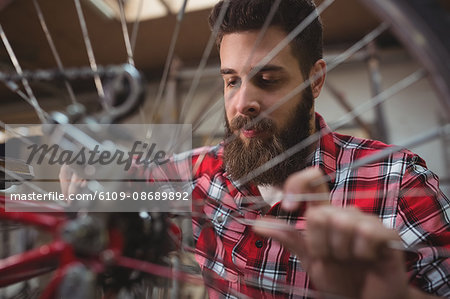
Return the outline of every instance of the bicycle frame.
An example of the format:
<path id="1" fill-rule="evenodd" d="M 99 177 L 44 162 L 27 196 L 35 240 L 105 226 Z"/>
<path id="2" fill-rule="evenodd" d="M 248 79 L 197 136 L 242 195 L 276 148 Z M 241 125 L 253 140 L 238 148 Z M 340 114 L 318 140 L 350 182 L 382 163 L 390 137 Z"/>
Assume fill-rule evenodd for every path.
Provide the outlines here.
<path id="1" fill-rule="evenodd" d="M 85 257 L 76 254 L 74 245 L 64 239 L 62 235 L 63 229 L 71 221 L 62 209 L 58 212 L 46 213 L 24 212 L 7 212 L 5 208 L 6 196 L 0 196 L 0 219 L 39 228 L 53 235 L 54 241 L 31 250 L 8 257 L 0 261 L 0 288 L 43 275 L 50 272 L 55 271 L 49 283 L 42 292 L 40 298 L 45 299 L 56 298 L 61 284 L 69 271 L 79 265 L 85 265 L 89 271 L 99 274 L 103 272 L 110 266 L 117 266 L 167 278 L 174 279 L 196 284 L 203 284 L 203 279 L 198 276 L 180 272 L 174 272 L 172 268 L 128 257 L 123 255 L 124 241 L 123 235 L 116 229 L 108 228 L 108 245 L 98 254 Z M 19 203 L 25 206 L 30 204 L 26 203 Z M 171 227 L 172 231 L 177 228 Z"/>

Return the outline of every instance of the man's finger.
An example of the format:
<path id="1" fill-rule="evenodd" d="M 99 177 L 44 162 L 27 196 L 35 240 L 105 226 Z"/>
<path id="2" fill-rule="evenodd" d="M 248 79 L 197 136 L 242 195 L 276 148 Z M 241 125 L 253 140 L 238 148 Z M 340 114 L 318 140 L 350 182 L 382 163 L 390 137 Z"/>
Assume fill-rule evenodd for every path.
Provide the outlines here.
<path id="1" fill-rule="evenodd" d="M 300 194 L 328 194 L 329 192 L 327 184 L 323 182 L 318 184 L 323 178 L 323 173 L 319 168 L 315 167 L 310 167 L 294 174 L 289 177 L 284 185 L 284 190 L 285 197 L 281 204 L 282 208 L 287 211 L 293 211 L 299 209 L 304 203 L 298 200 Z M 329 202 L 328 196 L 325 196 L 324 200 L 305 201 L 307 206 L 312 205 L 319 205 L 328 204 Z"/>
<path id="2" fill-rule="evenodd" d="M 67 165 L 63 165 L 60 170 L 59 175 L 59 179 L 60 183 L 61 191 L 65 198 L 67 198 L 69 189 L 70 183 L 72 179 L 73 170 Z"/>
<path id="3" fill-rule="evenodd" d="M 305 243 L 307 249 L 310 253 L 313 258 L 322 258 L 326 259 L 330 257 L 332 249 L 330 248 L 331 244 L 330 219 L 334 210 L 331 206 L 321 207 L 323 208 L 312 207 L 306 211 L 306 220 Z M 310 210 L 316 211 L 318 212 L 310 212 Z"/>
<path id="4" fill-rule="evenodd" d="M 318 258 L 331 259 L 343 262 L 350 260 L 371 261 L 376 261 L 380 256 L 382 249 L 387 247 L 390 241 L 400 240 L 396 232 L 385 227 L 378 218 L 371 215 L 364 214 L 355 208 L 341 208 L 329 206 L 322 206 L 308 209 L 305 215 L 307 220 L 306 229 L 305 241 L 308 251 L 314 256 Z"/>
<path id="5" fill-rule="evenodd" d="M 68 195 L 72 194 L 76 194 L 80 192 L 83 187 L 84 186 L 86 185 L 86 181 L 80 177 L 75 173 L 73 173 L 69 184 L 68 191 L 67 190 Z"/>
<path id="6" fill-rule="evenodd" d="M 355 228 L 355 239 L 353 249 L 353 255 L 357 258 L 372 261 L 376 261 L 387 247 L 390 242 L 395 241 L 401 242 L 400 238 L 394 230 L 386 228 L 379 220 L 374 217 L 368 217 Z"/>

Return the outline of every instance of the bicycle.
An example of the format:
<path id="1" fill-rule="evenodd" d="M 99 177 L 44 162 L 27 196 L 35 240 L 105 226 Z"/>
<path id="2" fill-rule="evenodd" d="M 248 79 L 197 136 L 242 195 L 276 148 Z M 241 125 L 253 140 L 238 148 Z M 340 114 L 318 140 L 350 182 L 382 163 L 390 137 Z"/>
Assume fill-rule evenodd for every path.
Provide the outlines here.
<path id="1" fill-rule="evenodd" d="M 415 55 L 419 57 L 433 79 L 437 89 L 441 95 L 443 109 L 449 111 L 450 94 L 449 90 L 450 86 L 450 72 L 447 64 L 440 63 L 442 58 L 443 62 L 450 55 L 448 40 L 442 43 L 437 36 L 427 30 L 435 31 L 446 27 L 442 24 L 433 25 L 434 29 L 424 28 L 425 24 L 420 20 L 421 16 L 418 13 L 427 13 L 431 10 L 425 9 L 418 9 L 419 3 L 400 1 L 389 3 L 395 7 L 384 7 L 385 3 L 381 1 L 366 1 L 376 11 L 381 15 L 383 19 L 389 22 L 398 36 L 403 37 L 403 41 Z M 45 254 L 39 254 L 35 251 L 28 252 L 23 263 L 16 263 L 15 266 L 20 270 L 20 265 L 29 265 L 35 262 L 52 260 L 56 262 L 56 258 L 64 257 L 67 260 L 57 269 L 57 274 L 49 287 L 43 294 L 44 298 L 54 295 L 58 286 L 66 275 L 72 275 L 76 277 L 82 277 L 87 273 L 85 268 L 72 264 L 78 262 L 80 258 L 73 254 L 73 245 L 64 244 L 64 242 L 56 241 L 50 245 L 48 252 Z M 184 279 L 191 280 L 198 283 L 202 280 L 197 276 L 193 276 L 181 274 L 174 274 L 170 271 L 166 269 L 160 268 L 157 265 L 143 264 L 149 267 L 141 267 L 117 252 L 122 252 L 120 233 L 113 230 L 107 232 L 112 235 L 110 238 L 112 245 L 108 252 L 103 252 L 98 260 L 88 261 L 89 267 L 103 267 L 114 259 L 116 263 L 122 258 L 123 265 L 146 272 L 151 272 L 156 274 L 160 274 L 158 270 L 170 277 L 178 275 Z M 48 229 L 54 233 L 58 230 L 55 228 L 66 224 L 70 221 L 62 214 L 62 210 L 57 216 L 39 215 L 31 214 L 27 215 L 11 214 L 2 212 L 2 218 L 35 225 Z M 427 32 L 422 37 L 428 39 L 425 43 L 418 45 L 412 35 L 408 32 L 402 31 L 403 28 L 409 28 L 414 27 L 416 31 L 423 32 Z M 18 72 L 18 77 L 14 77 L 9 75 L 1 78 L 3 82 L 13 80 L 21 80 L 25 78 L 39 77 L 39 73 L 33 73 L 25 74 Z M 40 270 L 39 273 L 28 274 L 19 272 L 20 276 L 13 280 L 2 281 L 2 285 L 6 285 L 12 282 L 20 281 L 50 269 L 44 269 L 37 267 L 36 271 Z M 75 223 L 79 226 L 83 227 L 83 225 L 95 231 L 91 233 L 98 237 L 100 229 L 91 223 L 82 223 L 87 220 L 75 219 Z M 102 70 L 97 67 L 91 69 L 85 69 L 84 74 L 88 73 L 96 75 L 103 75 L 108 73 L 109 69 Z M 399 11 L 408 12 L 408 18 L 404 19 L 403 18 L 397 19 L 391 14 Z M 76 111 L 73 116 L 75 119 L 83 115 L 82 111 Z M 92 295 L 95 290 L 87 288 L 84 294 Z M 103 117 L 108 118 L 109 113 L 96 117 L 102 121 Z M 119 119 L 112 117 L 103 122 L 109 122 Z M 2 272 L 11 269 L 3 265 Z M 138 102 L 139 97 L 136 97 L 132 107 Z M 71 267 L 73 272 L 69 274 L 65 274 Z M 75 70 L 75 72 L 83 74 L 83 70 Z M 54 71 L 52 75 L 58 76 L 58 71 Z M 166 65 L 171 66 L 170 58 Z M 87 248 L 81 248 L 82 253 Z M 337 62 L 344 58 L 341 56 Z M 350 55 L 349 51 L 345 56 Z M 125 109 L 127 114 L 130 111 Z M 437 61 L 436 57 L 441 57 Z M 86 285 L 91 283 L 89 280 Z M 65 116 L 60 115 L 62 119 Z M 152 272 L 155 269 L 159 269 L 154 272 Z M 435 55 L 436 51 L 439 55 Z M 447 133 L 443 133 L 448 135 L 448 128 Z M 42 74 L 43 78 L 45 73 Z"/>

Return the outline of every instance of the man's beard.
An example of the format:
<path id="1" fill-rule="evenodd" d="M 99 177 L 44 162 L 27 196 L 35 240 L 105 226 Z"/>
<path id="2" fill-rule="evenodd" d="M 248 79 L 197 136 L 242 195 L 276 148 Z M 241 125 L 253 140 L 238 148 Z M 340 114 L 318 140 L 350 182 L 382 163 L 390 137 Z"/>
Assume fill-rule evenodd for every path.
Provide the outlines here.
<path id="1" fill-rule="evenodd" d="M 242 116 L 238 116 L 232 119 L 230 124 L 225 116 L 226 126 L 226 140 L 232 140 L 224 144 L 224 162 L 227 172 L 233 180 L 245 179 L 248 174 L 255 169 L 271 160 L 308 137 L 311 133 L 311 109 L 313 105 L 313 98 L 311 89 L 310 87 L 304 90 L 302 99 L 292 114 L 287 116 L 288 118 L 284 128 L 276 128 L 275 124 L 272 120 L 265 118 L 250 126 L 251 129 L 271 136 L 264 138 L 249 138 L 247 145 L 239 136 L 234 136 L 233 132 L 238 132 L 253 120 L 248 117 Z M 287 158 L 280 163 L 249 181 L 251 183 L 264 186 L 271 185 L 282 185 L 289 175 L 306 167 L 309 163 L 308 158 L 310 151 L 308 147 Z"/>

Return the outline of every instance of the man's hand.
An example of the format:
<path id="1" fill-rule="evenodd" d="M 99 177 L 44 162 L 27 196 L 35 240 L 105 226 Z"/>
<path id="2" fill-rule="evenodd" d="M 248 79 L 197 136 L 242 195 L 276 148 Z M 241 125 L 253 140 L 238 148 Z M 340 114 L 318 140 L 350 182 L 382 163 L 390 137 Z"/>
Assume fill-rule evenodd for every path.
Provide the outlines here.
<path id="1" fill-rule="evenodd" d="M 61 191 L 66 199 L 69 195 L 78 193 L 81 189 L 86 187 L 87 183 L 88 182 L 84 179 L 80 177 L 67 165 L 63 165 L 60 170 L 59 174 L 59 178 L 61 189 Z"/>
<path id="2" fill-rule="evenodd" d="M 391 244 L 397 244 L 402 241 L 396 232 L 385 227 L 377 217 L 363 213 L 355 208 L 344 208 L 331 206 L 325 201 L 320 202 L 306 203 L 306 229 L 301 232 L 283 222 L 273 219 L 265 219 L 261 221 L 278 222 L 277 229 L 268 229 L 266 225 L 255 225 L 254 229 L 257 233 L 277 240 L 292 252 L 297 255 L 310 277 L 315 288 L 325 296 L 330 295 L 338 295 L 350 298 L 406 298 L 419 297 L 424 294 L 408 286 L 408 279 L 405 267 L 403 252 L 392 248 Z M 292 194 L 307 194 L 329 192 L 325 183 L 319 185 L 315 183 L 322 175 L 319 169 L 309 168 L 290 177 L 284 187 L 285 193 L 292 197 Z M 300 207 L 300 202 L 282 202 L 282 209 L 293 210 Z M 284 223 L 287 229 L 278 229 Z"/>

